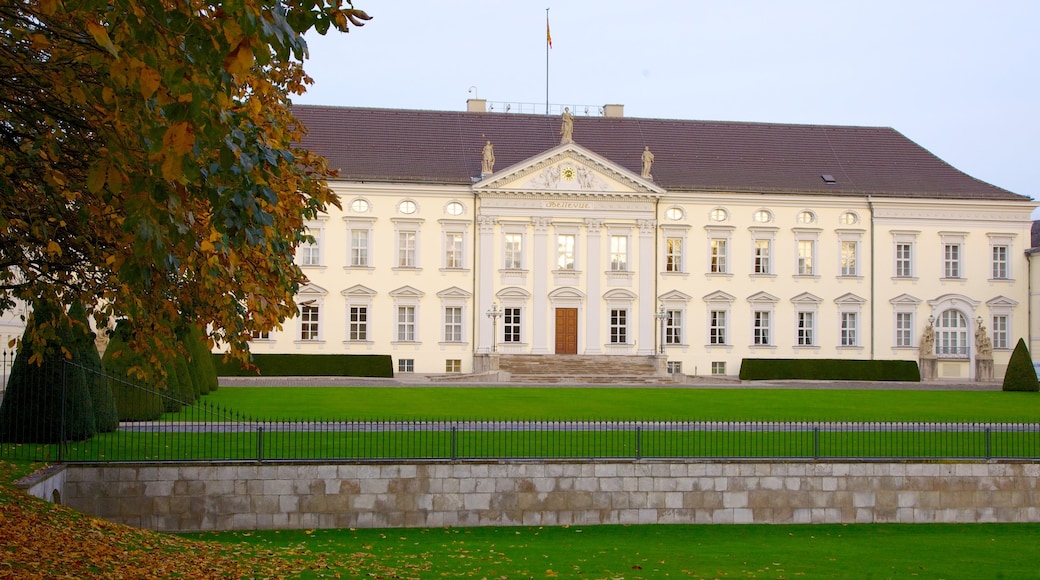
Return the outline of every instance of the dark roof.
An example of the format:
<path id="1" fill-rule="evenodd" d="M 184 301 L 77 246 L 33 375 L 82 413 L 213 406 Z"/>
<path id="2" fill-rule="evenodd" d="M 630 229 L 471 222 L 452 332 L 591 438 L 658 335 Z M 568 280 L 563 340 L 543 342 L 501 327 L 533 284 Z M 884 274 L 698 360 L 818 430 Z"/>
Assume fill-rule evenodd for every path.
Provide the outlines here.
<path id="1" fill-rule="evenodd" d="M 652 168 L 655 183 L 667 190 L 820 193 L 846 195 L 1024 200 L 1029 199 L 966 175 L 891 128 L 779 124 L 575 116 L 573 134 L 576 143 L 638 174 L 644 145 L 656 155 Z M 498 171 L 559 145 L 560 117 L 522 114 L 402 110 L 296 105 L 292 112 L 309 129 L 302 145 L 326 157 L 343 179 L 468 184 L 480 176 L 482 149 L 486 139 L 493 143 Z M 823 175 L 833 176 L 834 183 L 826 183 Z"/>

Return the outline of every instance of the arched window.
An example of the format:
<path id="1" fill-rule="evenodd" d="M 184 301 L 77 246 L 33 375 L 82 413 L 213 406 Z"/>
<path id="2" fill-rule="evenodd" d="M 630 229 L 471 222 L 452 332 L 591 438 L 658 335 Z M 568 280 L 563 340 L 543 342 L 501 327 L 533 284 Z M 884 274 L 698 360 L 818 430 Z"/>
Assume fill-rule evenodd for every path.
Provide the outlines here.
<path id="1" fill-rule="evenodd" d="M 957 310 L 950 309 L 942 312 L 937 321 L 935 353 L 938 357 L 951 358 L 966 358 L 968 354 L 968 335 L 969 325 L 966 317 Z"/>

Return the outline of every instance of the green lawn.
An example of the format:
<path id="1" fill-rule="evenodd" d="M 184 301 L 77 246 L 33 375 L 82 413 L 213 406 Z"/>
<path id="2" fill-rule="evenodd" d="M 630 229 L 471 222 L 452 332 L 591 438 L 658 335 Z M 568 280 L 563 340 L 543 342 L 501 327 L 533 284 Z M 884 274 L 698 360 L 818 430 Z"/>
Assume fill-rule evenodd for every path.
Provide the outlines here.
<path id="1" fill-rule="evenodd" d="M 255 417 L 305 419 L 437 419 L 688 420 L 825 421 L 1040 422 L 1040 393 L 989 391 L 959 391 L 772 389 L 563 388 L 553 387 L 501 388 L 417 387 L 225 387 L 204 397 L 206 401 Z"/>
<path id="2" fill-rule="evenodd" d="M 934 579 L 1040 578 L 1040 561 L 1035 548 L 1040 539 L 1040 524 L 925 525 L 884 524 L 880 525 L 585 526 L 551 527 L 276 531 L 192 534 L 192 538 L 229 543 L 245 543 L 277 553 L 284 551 L 300 554 L 314 566 L 300 573 L 300 578 L 358 577 L 591 578 L 930 578 Z"/>

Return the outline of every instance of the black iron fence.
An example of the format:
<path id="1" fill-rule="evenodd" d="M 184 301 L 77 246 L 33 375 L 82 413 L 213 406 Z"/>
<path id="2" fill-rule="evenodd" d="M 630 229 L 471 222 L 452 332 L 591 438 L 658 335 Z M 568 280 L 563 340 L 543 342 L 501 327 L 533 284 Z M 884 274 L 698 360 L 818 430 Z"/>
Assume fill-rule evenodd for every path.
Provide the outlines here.
<path id="1" fill-rule="evenodd" d="M 69 365 L 64 369 L 41 370 L 33 391 L 40 395 L 33 408 L 58 405 L 61 413 L 11 414 L 7 398 L 0 409 L 0 459 L 74 462 L 208 461 L 219 460 L 262 461 L 286 460 L 323 461 L 590 459 L 619 460 L 668 459 L 944 460 L 949 459 L 1040 459 L 1040 424 L 1006 423 L 652 421 L 485 420 L 413 421 L 369 419 L 271 420 L 251 417 L 205 402 L 171 401 L 181 408 L 152 421 L 121 422 L 116 430 L 80 437 L 64 423 L 73 413 L 54 381 L 65 382 Z M 139 384 L 133 387 L 147 393 L 153 390 Z M 40 433 L 60 435 L 48 440 Z"/>

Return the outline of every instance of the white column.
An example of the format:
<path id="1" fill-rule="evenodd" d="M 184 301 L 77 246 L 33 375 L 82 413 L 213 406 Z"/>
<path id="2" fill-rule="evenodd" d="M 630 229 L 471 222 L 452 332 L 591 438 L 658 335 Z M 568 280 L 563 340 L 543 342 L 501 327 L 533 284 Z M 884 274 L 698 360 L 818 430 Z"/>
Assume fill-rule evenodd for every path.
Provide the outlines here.
<path id="1" fill-rule="evenodd" d="M 655 248 L 656 220 L 638 220 L 639 232 L 639 258 L 636 264 L 637 270 L 635 274 L 638 278 L 638 318 L 639 322 L 637 355 L 651 355 L 655 354 L 654 350 L 656 326 L 656 321 L 654 317 L 656 301 L 654 294 L 654 280 L 656 276 Z"/>
<path id="2" fill-rule="evenodd" d="M 550 353 L 547 344 L 550 312 L 548 310 L 548 278 L 552 262 L 548 255 L 548 235 L 551 218 L 547 217 L 538 217 L 531 219 L 534 226 L 533 261 L 532 267 L 533 275 L 533 335 L 532 354 L 545 354 Z"/>
<path id="3" fill-rule="evenodd" d="M 494 302 L 494 267 L 496 218 L 492 216 L 478 216 L 477 221 L 479 232 L 479 242 L 476 254 L 479 260 L 478 268 L 476 313 L 478 333 L 477 348 L 477 353 L 491 353 L 494 340 L 492 322 L 486 314 Z"/>
<path id="4" fill-rule="evenodd" d="M 603 220 L 599 219 L 585 219 L 587 245 L 585 270 L 586 274 L 586 285 L 588 292 L 588 298 L 584 315 L 586 323 L 586 335 L 585 354 L 601 354 L 603 341 L 600 326 L 602 291 L 601 293 L 601 282 L 603 275 L 603 264 L 601 259 Z"/>

